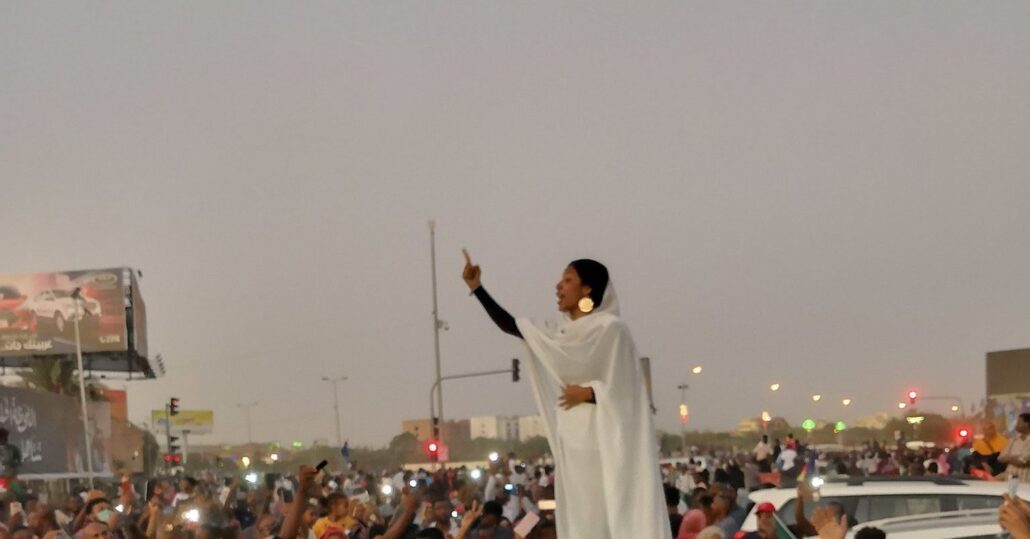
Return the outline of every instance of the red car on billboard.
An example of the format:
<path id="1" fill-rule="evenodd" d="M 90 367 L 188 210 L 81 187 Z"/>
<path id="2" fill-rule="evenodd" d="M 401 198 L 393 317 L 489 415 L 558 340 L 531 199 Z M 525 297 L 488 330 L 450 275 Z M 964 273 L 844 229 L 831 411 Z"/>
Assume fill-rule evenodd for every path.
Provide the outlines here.
<path id="1" fill-rule="evenodd" d="M 22 295 L 17 288 L 10 286 L 0 286 L 0 332 L 10 332 L 21 331 L 36 332 L 36 319 L 32 311 L 26 304 L 28 300 L 27 296 Z"/>

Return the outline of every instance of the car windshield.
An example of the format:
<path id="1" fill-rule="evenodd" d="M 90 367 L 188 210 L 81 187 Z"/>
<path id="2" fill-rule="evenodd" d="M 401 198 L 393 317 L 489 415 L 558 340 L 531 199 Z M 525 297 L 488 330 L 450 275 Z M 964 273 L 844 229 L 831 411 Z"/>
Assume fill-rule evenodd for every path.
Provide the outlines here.
<path id="1" fill-rule="evenodd" d="M 69 292 L 61 290 L 53 290 L 52 292 L 55 297 L 58 298 L 63 298 L 70 297 L 71 294 Z"/>
<path id="2" fill-rule="evenodd" d="M 7 286 L 0 286 L 0 299 L 13 299 L 21 297 L 21 295 L 17 289 L 13 287 Z"/>

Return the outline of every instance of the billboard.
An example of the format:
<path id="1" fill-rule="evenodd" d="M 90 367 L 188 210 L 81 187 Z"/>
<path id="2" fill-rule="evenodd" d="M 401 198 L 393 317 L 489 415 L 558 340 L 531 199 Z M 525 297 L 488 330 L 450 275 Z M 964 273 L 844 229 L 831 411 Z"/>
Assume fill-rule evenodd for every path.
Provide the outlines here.
<path id="1" fill-rule="evenodd" d="M 213 411 L 209 410 L 180 410 L 179 413 L 171 418 L 171 433 L 178 436 L 184 432 L 191 434 L 211 434 L 213 431 Z M 166 414 L 165 410 L 152 410 L 151 417 L 151 425 L 153 425 L 153 431 L 158 434 L 164 434 L 166 426 Z"/>
<path id="2" fill-rule="evenodd" d="M 988 398 L 1004 395 L 1025 395 L 1030 396 L 1030 349 L 1013 350 L 990 352 L 986 354 L 986 394 Z"/>
<path id="3" fill-rule="evenodd" d="M 44 478 L 53 479 L 87 477 L 85 442 L 81 417 L 81 405 L 77 398 L 23 388 L 0 387 L 0 427 L 7 429 L 10 435 L 9 441 L 20 449 L 23 461 L 18 474 L 25 479 Z M 94 475 L 100 477 L 111 476 L 111 434 L 112 430 L 109 404 L 105 402 L 89 402 L 87 407 L 92 443 L 92 455 Z"/>
<path id="4" fill-rule="evenodd" d="M 126 301 L 125 294 L 127 289 L 122 269 L 97 270 L 0 276 L 0 356 L 19 356 L 73 354 L 77 350 L 72 320 L 81 314 L 80 337 L 83 352 L 121 352 L 127 350 Z M 81 299 L 77 302 L 72 293 L 78 287 L 81 291 Z"/>

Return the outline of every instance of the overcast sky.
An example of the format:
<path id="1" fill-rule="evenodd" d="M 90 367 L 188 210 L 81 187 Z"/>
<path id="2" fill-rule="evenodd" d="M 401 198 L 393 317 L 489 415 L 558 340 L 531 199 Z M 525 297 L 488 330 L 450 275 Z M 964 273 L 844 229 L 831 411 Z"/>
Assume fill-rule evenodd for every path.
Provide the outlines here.
<path id="1" fill-rule="evenodd" d="M 687 381 L 692 427 L 723 429 L 764 410 L 798 421 L 807 416 L 853 421 L 861 415 L 892 410 L 907 387 L 977 402 L 984 396 L 984 352 L 1030 345 L 1030 2 L 746 2 L 669 3 L 577 2 L 248 2 L 0 3 L 0 221 L 3 273 L 129 266 L 143 270 L 151 353 L 163 353 L 169 373 L 161 379 L 129 384 L 130 416 L 140 421 L 172 394 L 187 408 L 215 410 L 217 441 L 245 441 L 246 428 L 239 402 L 258 401 L 253 420 L 255 439 L 334 439 L 331 389 L 321 376 L 349 375 L 341 395 L 345 436 L 360 444 L 385 444 L 407 418 L 426 417 L 433 366 L 428 218 L 437 218 L 440 311 L 450 325 L 441 343 L 444 373 L 503 368 L 522 351 L 520 342 L 496 330 L 460 279 L 463 245 L 483 267 L 485 286 L 514 314 L 554 316 L 554 285 L 569 260 L 593 256 L 609 266 L 639 351 L 653 359 L 659 428 L 677 430 L 678 384 Z M 535 413 L 529 387 L 503 376 L 448 383 L 444 396 L 447 417 Z"/>

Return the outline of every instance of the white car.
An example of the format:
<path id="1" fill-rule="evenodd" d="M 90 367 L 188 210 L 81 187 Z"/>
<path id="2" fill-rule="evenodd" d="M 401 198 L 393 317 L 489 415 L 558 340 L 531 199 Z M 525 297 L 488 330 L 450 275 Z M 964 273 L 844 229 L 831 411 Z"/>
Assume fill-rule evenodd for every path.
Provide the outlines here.
<path id="1" fill-rule="evenodd" d="M 805 503 L 805 515 L 810 516 L 815 508 L 832 501 L 842 504 L 850 518 L 859 524 L 886 519 L 916 515 L 961 511 L 982 510 L 996 510 L 1002 504 L 1002 495 L 1008 491 L 1006 482 L 995 482 L 964 478 L 943 476 L 922 477 L 879 477 L 836 479 L 828 479 L 819 490 L 819 501 Z M 780 488 L 753 491 L 748 496 L 754 505 L 742 525 L 742 531 L 755 531 L 757 527 L 756 506 L 763 502 L 771 502 L 776 508 L 778 517 L 789 526 L 795 524 L 796 488 Z M 1030 485 L 1019 485 L 1019 496 L 1030 500 Z"/>
<path id="2" fill-rule="evenodd" d="M 1005 537 L 1005 532 L 999 524 L 998 511 L 993 508 L 983 510 L 947 512 L 908 516 L 869 522 L 849 530 L 848 538 L 853 538 L 857 532 L 866 527 L 876 528 L 886 533 L 887 537 L 894 539 L 979 539 Z"/>
<path id="3" fill-rule="evenodd" d="M 66 330 L 66 321 L 74 319 L 77 311 L 75 299 L 71 297 L 71 292 L 57 289 L 45 289 L 30 301 L 29 308 L 38 319 L 50 319 L 58 333 L 64 334 Z M 98 317 L 102 314 L 99 302 L 89 298 L 81 297 L 81 305 L 83 318 Z"/>

